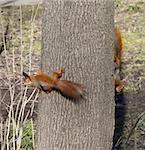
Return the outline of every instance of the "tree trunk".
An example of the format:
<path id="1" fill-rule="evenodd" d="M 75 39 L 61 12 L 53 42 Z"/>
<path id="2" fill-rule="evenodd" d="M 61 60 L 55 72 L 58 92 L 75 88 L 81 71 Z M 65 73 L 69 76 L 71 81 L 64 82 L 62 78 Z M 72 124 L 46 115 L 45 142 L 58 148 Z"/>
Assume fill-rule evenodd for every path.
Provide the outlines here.
<path id="1" fill-rule="evenodd" d="M 86 87 L 85 99 L 79 100 L 75 103 L 67 99 L 55 92 L 52 92 L 48 95 L 43 93 L 39 102 L 37 141 L 37 150 L 110 150 L 111 148 L 114 129 L 114 87 L 112 81 L 113 80 L 112 76 L 114 68 L 113 65 L 113 54 L 114 16 L 113 0 L 87 0 L 83 1 L 79 0 L 45 0 L 44 5 L 43 28 L 43 41 L 42 64 L 42 68 L 50 74 L 54 71 L 62 67 L 65 67 L 65 74 L 62 79 L 66 79 L 81 83 Z"/>

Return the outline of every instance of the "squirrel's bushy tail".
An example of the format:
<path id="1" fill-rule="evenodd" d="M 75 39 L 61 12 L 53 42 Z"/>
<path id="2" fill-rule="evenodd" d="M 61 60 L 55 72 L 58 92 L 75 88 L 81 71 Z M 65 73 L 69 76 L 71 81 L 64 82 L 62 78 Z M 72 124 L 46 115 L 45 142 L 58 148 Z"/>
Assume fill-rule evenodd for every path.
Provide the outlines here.
<path id="1" fill-rule="evenodd" d="M 84 93 L 84 87 L 80 84 L 70 81 L 66 80 L 57 80 L 56 85 L 54 88 L 54 90 L 58 91 L 59 92 L 64 96 L 70 99 L 78 99 L 82 97 L 83 97 Z"/>
<path id="2" fill-rule="evenodd" d="M 121 60 L 123 49 L 123 44 L 122 37 L 121 33 L 118 28 L 115 28 L 115 49 L 114 62 L 117 64 L 115 65 L 120 65 L 121 64 Z"/>

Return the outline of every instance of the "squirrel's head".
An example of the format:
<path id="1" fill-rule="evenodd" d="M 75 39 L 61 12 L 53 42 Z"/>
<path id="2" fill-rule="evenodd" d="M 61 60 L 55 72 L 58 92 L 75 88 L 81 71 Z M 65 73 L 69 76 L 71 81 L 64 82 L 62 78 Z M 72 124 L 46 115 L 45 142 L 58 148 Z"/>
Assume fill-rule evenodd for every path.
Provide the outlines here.
<path id="1" fill-rule="evenodd" d="M 24 85 L 31 85 L 32 83 L 31 77 L 27 74 L 28 73 L 23 72 L 24 79 L 23 80 Z"/>

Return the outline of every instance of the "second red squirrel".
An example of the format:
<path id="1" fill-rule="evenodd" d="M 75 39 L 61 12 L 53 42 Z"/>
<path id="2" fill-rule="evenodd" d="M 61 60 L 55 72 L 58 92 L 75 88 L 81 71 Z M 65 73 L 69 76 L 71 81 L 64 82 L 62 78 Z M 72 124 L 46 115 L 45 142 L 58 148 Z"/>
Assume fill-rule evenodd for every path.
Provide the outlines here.
<path id="1" fill-rule="evenodd" d="M 121 79 L 117 79 L 116 75 L 117 77 L 120 71 L 121 63 L 121 62 L 123 50 L 123 46 L 122 37 L 121 33 L 118 28 L 115 28 L 114 35 L 115 33 L 115 41 L 114 39 L 115 45 L 115 52 L 114 56 L 115 70 L 115 77 L 114 82 L 116 91 L 118 92 L 122 91 L 122 90 L 124 87 L 125 83 L 125 79 L 119 80 Z"/>
<path id="2" fill-rule="evenodd" d="M 64 70 L 62 67 L 61 69 L 55 72 L 50 76 L 49 76 L 43 72 L 39 70 L 33 75 L 29 75 L 24 72 L 23 71 L 24 80 L 24 84 L 36 87 L 42 91 L 44 91 L 46 93 L 50 93 L 52 91 L 57 91 L 61 93 L 64 96 L 70 99 L 77 99 L 83 97 L 84 93 L 84 88 L 82 84 L 76 83 L 72 81 L 66 80 L 59 80 L 64 72 Z"/>

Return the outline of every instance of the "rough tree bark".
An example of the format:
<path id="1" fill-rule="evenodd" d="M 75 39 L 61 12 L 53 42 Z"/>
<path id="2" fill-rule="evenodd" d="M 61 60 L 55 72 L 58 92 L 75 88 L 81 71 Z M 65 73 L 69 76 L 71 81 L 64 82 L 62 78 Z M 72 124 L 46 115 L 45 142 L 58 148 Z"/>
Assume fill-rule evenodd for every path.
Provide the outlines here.
<path id="1" fill-rule="evenodd" d="M 45 0 L 44 4 L 43 29 L 43 41 L 42 64 L 42 69 L 50 73 L 64 66 L 66 72 L 63 79 L 67 79 L 84 84 L 86 87 L 86 100 L 81 100 L 76 103 L 68 100 L 57 93 L 53 92 L 47 95 L 42 93 L 39 105 L 37 139 L 37 150 L 109 150 L 111 149 L 114 126 L 114 87 L 112 83 L 113 65 L 113 46 L 114 16 L 113 0 L 84 0 L 86 1 L 78 0 Z"/>

